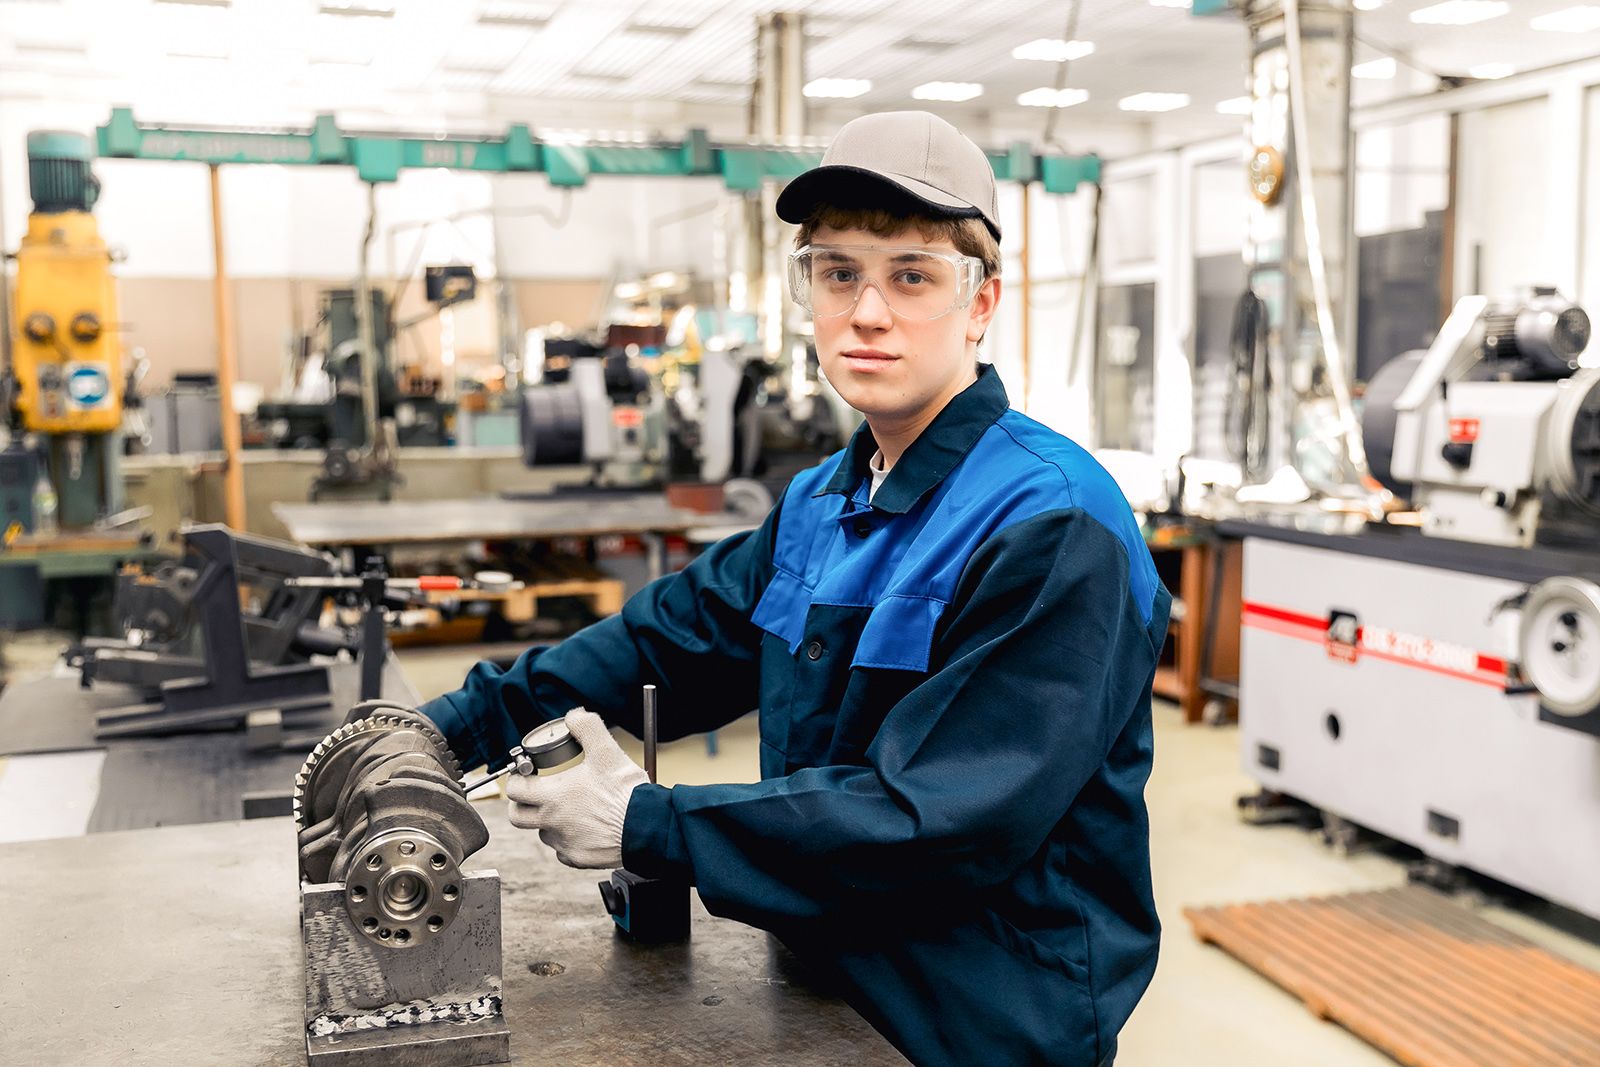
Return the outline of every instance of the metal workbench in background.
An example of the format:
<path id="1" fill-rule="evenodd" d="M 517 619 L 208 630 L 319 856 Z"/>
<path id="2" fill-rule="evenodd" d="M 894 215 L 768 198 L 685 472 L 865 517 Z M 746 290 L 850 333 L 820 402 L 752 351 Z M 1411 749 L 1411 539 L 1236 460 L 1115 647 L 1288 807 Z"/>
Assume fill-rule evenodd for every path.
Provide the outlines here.
<path id="1" fill-rule="evenodd" d="M 57 797 L 71 790 L 92 789 L 96 794 L 86 830 L 91 832 L 240 819 L 245 793 L 290 793 L 305 751 L 250 752 L 242 730 L 149 737 L 96 739 L 95 713 L 133 701 L 134 691 L 123 685 L 102 684 L 82 689 L 76 672 L 63 671 L 13 682 L 0 695 L 0 756 L 12 757 L 13 767 L 35 755 L 104 749 L 105 755 L 95 782 L 54 781 L 52 789 Z M 330 707 L 306 729 L 324 733 L 337 727 L 358 697 L 359 669 L 355 663 L 339 663 L 329 667 Z M 391 655 L 384 667 L 383 696 L 412 706 L 419 700 Z M 0 809 L 0 820 L 22 817 Z"/>
<path id="2" fill-rule="evenodd" d="M 0 982 L 0 1063 L 157 1065 L 214 1063 L 291 1067 L 305 1062 L 304 999 L 293 824 L 288 818 L 116 833 L 0 846 L 7 929 L 4 982 Z M 781 1065 L 785 1067 L 873 1067 L 907 1062 L 847 1005 L 813 990 L 791 955 L 761 931 L 707 915 L 696 899 L 689 943 L 645 947 L 618 938 L 596 892 L 597 872 L 566 869 L 530 834 L 509 828 L 501 801 L 479 805 L 493 836 L 472 862 L 475 869 L 497 868 L 502 881 L 504 1003 L 511 1030 L 512 1063 L 588 1065 Z"/>
<path id="3" fill-rule="evenodd" d="M 275 503 L 272 509 L 294 540 L 315 547 L 332 549 L 478 540 L 529 541 L 621 535 L 639 536 L 646 544 L 652 578 L 665 573 L 665 536 L 728 522 L 728 516 L 708 515 L 672 506 L 660 492 L 622 493 L 607 492 L 522 499 L 483 498 L 458 500 L 382 502 L 364 501 L 328 501 L 311 504 Z"/>

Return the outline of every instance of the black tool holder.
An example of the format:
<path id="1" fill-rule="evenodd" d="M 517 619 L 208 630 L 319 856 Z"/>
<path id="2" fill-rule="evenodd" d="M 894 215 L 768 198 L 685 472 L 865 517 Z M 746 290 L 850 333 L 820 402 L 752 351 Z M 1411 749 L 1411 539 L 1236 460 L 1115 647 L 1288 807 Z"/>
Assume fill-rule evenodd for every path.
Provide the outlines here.
<path id="1" fill-rule="evenodd" d="M 683 880 L 646 878 L 624 869 L 612 871 L 611 878 L 598 884 L 605 909 L 611 916 L 619 933 L 630 940 L 648 944 L 681 941 L 690 935 L 690 913 L 689 884 Z M 648 683 L 643 690 L 642 713 L 645 771 L 651 784 L 657 781 L 657 745 L 658 733 L 657 686 Z"/>
<path id="2" fill-rule="evenodd" d="M 319 589 L 295 587 L 283 580 L 292 577 L 324 577 L 334 573 L 329 558 L 289 544 L 236 533 L 221 525 L 203 525 L 185 531 L 186 565 L 196 573 L 188 592 L 193 627 L 202 637 L 204 656 L 181 655 L 162 661 L 163 652 L 125 645 L 121 648 L 92 645 L 82 650 L 83 680 L 128 680 L 154 690 L 160 699 L 97 714 L 98 738 L 139 736 L 239 728 L 252 711 L 277 710 L 291 726 L 290 715 L 326 709 L 330 702 L 328 670 L 324 664 L 283 662 L 311 651 L 334 652 L 345 643 L 338 635 L 319 630 L 312 621 L 324 595 Z M 240 581 L 267 591 L 258 612 L 248 613 L 241 608 Z"/>

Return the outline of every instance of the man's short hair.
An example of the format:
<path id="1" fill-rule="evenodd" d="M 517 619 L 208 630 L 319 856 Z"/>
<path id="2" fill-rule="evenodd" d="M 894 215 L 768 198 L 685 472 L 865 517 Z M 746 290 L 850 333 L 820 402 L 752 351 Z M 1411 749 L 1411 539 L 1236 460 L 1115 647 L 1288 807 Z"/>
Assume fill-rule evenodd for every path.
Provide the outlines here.
<path id="1" fill-rule="evenodd" d="M 924 241 L 949 240 L 961 254 L 979 259 L 983 266 L 983 280 L 998 276 L 1001 270 L 1000 245 L 981 218 L 950 218 L 919 214 L 906 215 L 879 208 L 846 208 L 820 204 L 801 225 L 794 243 L 797 249 L 811 243 L 817 230 L 824 226 L 837 230 L 862 230 L 881 238 L 891 238 L 910 229 L 916 229 Z"/>

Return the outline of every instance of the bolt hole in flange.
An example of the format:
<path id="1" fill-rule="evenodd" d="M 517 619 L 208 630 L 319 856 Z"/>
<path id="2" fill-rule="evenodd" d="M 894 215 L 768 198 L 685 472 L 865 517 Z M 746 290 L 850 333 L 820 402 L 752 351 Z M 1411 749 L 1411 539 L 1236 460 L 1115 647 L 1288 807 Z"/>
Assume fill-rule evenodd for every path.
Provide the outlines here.
<path id="1" fill-rule="evenodd" d="M 430 864 L 434 870 L 442 870 L 448 863 L 447 857 L 440 853 L 436 853 L 431 857 Z"/>
<path id="2" fill-rule="evenodd" d="M 443 928 L 443 921 L 442 917 L 436 915 L 428 917 L 427 926 L 430 932 L 437 933 Z"/>
<path id="3" fill-rule="evenodd" d="M 1329 712 L 1326 716 L 1324 722 L 1325 729 L 1331 739 L 1336 740 L 1340 738 L 1342 731 L 1342 724 L 1337 714 L 1333 712 Z"/>
<path id="4" fill-rule="evenodd" d="M 405 943 L 410 941 L 410 934 L 409 930 L 401 928 L 395 932 L 395 940 L 400 943 Z"/>
<path id="5" fill-rule="evenodd" d="M 446 900 L 456 900 L 459 894 L 459 890 L 457 886 L 453 885 L 447 885 L 443 890 L 443 895 Z"/>
<path id="6" fill-rule="evenodd" d="M 365 900 L 368 892 L 365 886 L 356 885 L 351 888 L 351 899 L 357 902 L 361 902 Z"/>
<path id="7" fill-rule="evenodd" d="M 364 929 L 368 931 L 375 931 L 378 927 L 378 920 L 374 917 L 369 917 L 364 919 L 362 924 Z"/>
<path id="8" fill-rule="evenodd" d="M 381 856 L 377 854 L 371 854 L 366 860 L 366 867 L 371 870 L 376 870 L 382 866 L 383 860 Z"/>

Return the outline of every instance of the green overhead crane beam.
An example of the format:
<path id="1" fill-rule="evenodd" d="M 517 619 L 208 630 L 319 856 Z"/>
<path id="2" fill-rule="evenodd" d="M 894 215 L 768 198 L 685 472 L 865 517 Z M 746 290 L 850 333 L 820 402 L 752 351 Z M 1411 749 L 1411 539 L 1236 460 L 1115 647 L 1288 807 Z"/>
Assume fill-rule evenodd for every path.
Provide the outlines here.
<path id="1" fill-rule="evenodd" d="M 719 176 L 730 191 L 757 191 L 766 178 L 790 179 L 820 164 L 821 151 L 758 145 L 714 145 L 703 129 L 690 129 L 683 141 L 648 144 L 562 144 L 536 141 L 527 125 L 513 124 L 504 138 L 429 138 L 348 134 L 338 129 L 331 115 L 319 115 L 309 133 L 214 129 L 190 129 L 140 124 L 129 109 L 119 107 L 97 131 L 99 155 L 105 157 L 224 164 L 353 165 L 362 181 L 394 182 L 402 169 L 434 167 L 488 173 L 544 172 L 554 187 L 582 187 L 595 175 L 668 176 Z M 1040 183 L 1048 193 L 1070 193 L 1081 183 L 1099 181 L 1101 160 L 1094 156 L 1039 156 L 1024 142 L 1017 142 L 1004 152 L 987 154 L 999 180 Z"/>

